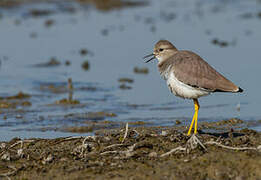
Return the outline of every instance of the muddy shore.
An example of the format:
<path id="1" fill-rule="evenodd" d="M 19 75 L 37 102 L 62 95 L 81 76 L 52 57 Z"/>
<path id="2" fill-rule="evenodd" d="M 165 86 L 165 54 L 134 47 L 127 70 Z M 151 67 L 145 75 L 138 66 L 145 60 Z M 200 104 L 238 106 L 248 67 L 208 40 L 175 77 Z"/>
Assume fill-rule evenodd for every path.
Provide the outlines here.
<path id="1" fill-rule="evenodd" d="M 238 180 L 245 179 L 259 179 L 261 176 L 261 133 L 248 129 L 219 133 L 205 133 L 201 131 L 197 136 L 188 137 L 185 132 L 178 130 L 173 127 L 137 127 L 135 128 L 128 128 L 127 133 L 125 128 L 97 131 L 94 136 L 82 137 L 70 137 L 51 139 L 27 139 L 23 140 L 15 138 L 8 142 L 0 142 L 0 176 L 4 179 L 71 179 L 180 179 L 234 179 Z"/>

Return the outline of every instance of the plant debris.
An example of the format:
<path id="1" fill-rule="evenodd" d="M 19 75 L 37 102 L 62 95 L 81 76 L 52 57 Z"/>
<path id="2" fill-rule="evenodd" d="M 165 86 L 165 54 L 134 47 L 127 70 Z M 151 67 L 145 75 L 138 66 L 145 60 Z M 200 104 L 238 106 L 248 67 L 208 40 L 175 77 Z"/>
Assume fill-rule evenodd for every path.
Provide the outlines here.
<path id="1" fill-rule="evenodd" d="M 125 83 L 125 82 L 129 83 L 133 83 L 135 81 L 133 79 L 127 78 L 122 78 L 118 79 L 118 82 Z"/>
<path id="2" fill-rule="evenodd" d="M 135 67 L 133 71 L 135 72 L 133 73 L 142 74 L 148 74 L 149 72 L 148 68 L 144 67 L 146 68 L 143 68 Z"/>
<path id="3" fill-rule="evenodd" d="M 89 62 L 87 60 L 83 62 L 82 65 L 82 69 L 86 71 L 89 70 L 90 66 Z"/>
<path id="4" fill-rule="evenodd" d="M 145 127 L 131 128 L 127 126 L 120 129 L 107 130 L 101 129 L 93 136 L 86 136 L 65 137 L 53 139 L 27 139 L 23 140 L 16 138 L 8 142 L 0 142 L 0 177 L 15 179 L 33 179 L 40 176 L 46 179 L 68 178 L 69 179 L 124 179 L 128 178 L 137 179 L 163 179 L 171 179 L 175 178 L 182 179 L 220 179 L 220 180 L 245 178 L 252 179 L 258 179 L 261 175 L 261 133 L 251 130 L 245 130 L 234 132 L 233 138 L 225 137 L 221 134 L 214 135 L 205 133 L 189 137 L 184 133 L 177 131 L 170 127 Z M 85 127 L 79 127 L 79 130 L 87 128 Z"/>
<path id="5" fill-rule="evenodd" d="M 62 63 L 54 57 L 52 57 L 48 62 L 36 64 L 35 63 L 34 67 L 56 67 L 60 65 Z"/>

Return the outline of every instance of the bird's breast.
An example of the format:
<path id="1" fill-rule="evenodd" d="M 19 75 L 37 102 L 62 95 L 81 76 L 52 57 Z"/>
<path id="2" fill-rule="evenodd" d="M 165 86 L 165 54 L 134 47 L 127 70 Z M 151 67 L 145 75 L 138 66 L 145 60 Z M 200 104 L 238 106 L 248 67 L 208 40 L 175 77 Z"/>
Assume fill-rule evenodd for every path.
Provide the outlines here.
<path id="1" fill-rule="evenodd" d="M 175 76 L 173 72 L 169 72 L 166 78 L 167 84 L 171 92 L 175 95 L 183 98 L 190 99 L 196 99 L 202 96 L 208 95 L 211 92 L 206 91 L 206 90 L 193 87 L 182 82 L 178 80 Z"/>

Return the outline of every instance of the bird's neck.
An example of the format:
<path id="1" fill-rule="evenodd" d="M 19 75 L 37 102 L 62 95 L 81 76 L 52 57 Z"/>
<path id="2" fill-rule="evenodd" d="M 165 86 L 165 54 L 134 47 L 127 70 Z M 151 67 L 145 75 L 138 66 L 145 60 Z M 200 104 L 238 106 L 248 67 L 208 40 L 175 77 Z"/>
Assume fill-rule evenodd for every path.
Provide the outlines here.
<path id="1" fill-rule="evenodd" d="M 177 50 L 175 51 L 171 51 L 165 54 L 160 56 L 156 56 L 156 57 L 158 60 L 158 67 L 164 66 L 163 65 L 167 60 L 178 52 Z"/>
<path id="2" fill-rule="evenodd" d="M 162 57 L 160 58 L 156 58 L 159 60 L 158 65 L 158 69 L 160 73 L 160 74 L 166 81 L 167 77 L 168 79 L 169 71 L 173 65 L 172 60 L 170 57 L 173 57 L 171 56 L 175 55 L 175 53 L 170 54 L 172 55 Z"/>

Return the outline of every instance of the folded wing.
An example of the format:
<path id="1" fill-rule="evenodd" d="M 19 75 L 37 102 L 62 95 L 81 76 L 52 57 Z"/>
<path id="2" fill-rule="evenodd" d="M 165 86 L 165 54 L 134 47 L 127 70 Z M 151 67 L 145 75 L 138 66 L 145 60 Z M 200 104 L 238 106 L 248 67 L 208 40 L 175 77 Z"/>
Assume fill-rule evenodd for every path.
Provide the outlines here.
<path id="1" fill-rule="evenodd" d="M 202 88 L 208 90 L 212 92 L 218 91 L 227 92 L 240 92 L 243 90 L 237 86 L 229 80 L 219 73 L 198 55 L 190 51 L 180 51 L 174 55 L 167 61 L 171 61 L 173 65 L 172 68 L 173 68 L 175 77 L 180 81 L 184 83 L 193 87 Z"/>

